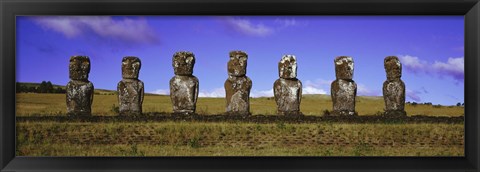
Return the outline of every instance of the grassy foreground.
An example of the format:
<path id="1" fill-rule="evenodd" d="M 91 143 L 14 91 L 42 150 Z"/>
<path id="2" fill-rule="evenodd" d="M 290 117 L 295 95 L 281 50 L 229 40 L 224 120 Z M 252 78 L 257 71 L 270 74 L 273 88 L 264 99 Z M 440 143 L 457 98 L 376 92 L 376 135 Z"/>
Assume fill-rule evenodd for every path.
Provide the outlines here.
<path id="1" fill-rule="evenodd" d="M 149 122 L 121 121 L 81 122 L 37 121 L 26 120 L 17 123 L 17 156 L 24 156 L 464 156 L 464 123 L 353 123 L 330 122 L 308 123 L 286 123 L 280 122 L 263 124 L 248 122 L 211 122 L 153 121 Z M 17 116 L 25 117 L 34 116 L 62 116 L 66 113 L 65 94 L 44 94 L 18 93 L 17 98 Z M 464 107 L 420 105 L 407 105 L 406 110 L 409 116 L 418 115 L 451 117 L 464 115 Z M 325 110 L 331 110 L 331 101 L 328 95 L 307 95 L 302 98 L 301 111 L 306 115 L 321 116 Z M 101 116 L 115 116 L 114 107 L 118 107 L 116 95 L 94 95 L 93 114 Z M 222 114 L 225 109 L 225 98 L 200 98 L 197 104 L 197 112 L 201 115 Z M 356 109 L 360 115 L 373 115 L 383 110 L 384 105 L 382 97 L 358 97 Z M 144 112 L 171 112 L 172 107 L 168 96 L 146 95 L 143 106 Z M 252 98 L 251 103 L 251 111 L 253 115 L 275 115 L 276 105 L 273 98 Z"/>
<path id="2" fill-rule="evenodd" d="M 137 122 L 121 123 L 66 123 L 44 122 L 24 122 L 17 125 L 17 155 L 42 156 L 463 156 L 464 135 L 463 124 L 340 124 L 336 123 L 296 124 L 279 123 L 274 124 L 236 123 L 224 123 L 158 122 L 141 123 Z"/>

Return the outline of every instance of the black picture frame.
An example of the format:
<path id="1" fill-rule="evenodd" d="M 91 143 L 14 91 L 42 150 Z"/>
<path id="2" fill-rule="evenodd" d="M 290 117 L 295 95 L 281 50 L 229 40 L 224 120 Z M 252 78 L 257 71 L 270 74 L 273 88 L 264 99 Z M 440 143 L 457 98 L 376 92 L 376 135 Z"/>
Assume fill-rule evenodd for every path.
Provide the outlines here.
<path id="1" fill-rule="evenodd" d="M 479 102 L 480 93 L 479 88 L 480 26 L 480 5 L 479 0 L 275 0 L 159 0 L 4 0 L 0 0 L 0 34 L 1 42 L 0 51 L 1 55 L 0 86 L 0 167 L 1 171 L 118 171 L 122 170 L 137 171 L 247 171 L 357 171 L 479 171 L 480 156 L 479 141 L 480 137 Z M 15 17 L 21 15 L 465 15 L 465 157 L 460 157 L 145 157 L 15 157 L 15 150 Z"/>

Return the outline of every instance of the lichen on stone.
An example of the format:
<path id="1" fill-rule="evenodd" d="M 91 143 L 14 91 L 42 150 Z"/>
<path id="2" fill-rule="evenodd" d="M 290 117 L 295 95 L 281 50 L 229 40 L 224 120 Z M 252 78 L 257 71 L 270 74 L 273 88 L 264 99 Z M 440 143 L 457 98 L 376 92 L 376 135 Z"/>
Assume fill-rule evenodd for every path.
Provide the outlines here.
<path id="1" fill-rule="evenodd" d="M 121 72 L 122 70 L 122 79 L 117 85 L 118 96 L 119 108 L 119 115 L 138 115 L 142 114 L 142 107 L 144 96 L 144 83 L 138 79 L 141 66 L 141 60 L 137 57 L 131 56 L 127 56 L 122 59 Z"/>
<path id="2" fill-rule="evenodd" d="M 69 74 L 70 80 L 66 86 L 66 96 L 67 114 L 74 116 L 87 116 L 91 115 L 91 106 L 93 102 L 94 88 L 93 84 L 88 80 L 90 69 L 90 61 L 89 57 L 85 56 L 71 56 L 69 64 Z"/>
<path id="3" fill-rule="evenodd" d="M 353 79 L 354 63 L 352 58 L 347 56 L 340 56 L 335 58 L 334 63 L 335 66 L 336 80 L 333 81 L 331 85 L 331 94 L 333 106 L 333 111 L 330 115 L 338 116 L 342 116 L 346 115 L 349 116 L 356 115 L 355 108 L 355 102 L 357 90 L 357 86 Z"/>
<path id="4" fill-rule="evenodd" d="M 228 73 L 228 77 L 224 84 L 226 95 L 226 113 L 232 115 L 250 115 L 250 108 L 249 99 L 250 91 L 252 86 L 252 82 L 249 77 L 246 76 L 246 71 L 248 55 L 242 51 L 232 51 L 228 54 L 230 55 L 230 59 L 227 64 Z"/>
<path id="5" fill-rule="evenodd" d="M 302 95 L 302 85 L 301 81 L 296 78 L 297 66 L 296 57 L 292 55 L 284 55 L 278 64 L 279 74 L 280 78 L 276 80 L 273 86 L 274 95 L 277 106 L 277 111 L 279 115 L 301 115 L 300 108 L 301 99 Z"/>
<path id="6" fill-rule="evenodd" d="M 402 73 L 402 67 L 399 59 L 395 56 L 387 56 L 384 61 L 384 65 L 387 77 L 387 79 L 383 85 L 383 96 L 385 103 L 385 117 L 404 117 L 407 115 L 404 109 L 405 107 L 405 83 L 401 79 Z"/>
<path id="7" fill-rule="evenodd" d="M 195 114 L 197 98 L 198 98 L 199 82 L 198 78 L 193 75 L 193 70 L 195 62 L 195 55 L 191 52 L 185 51 L 181 51 L 175 53 L 172 59 L 172 64 L 174 71 L 175 76 L 171 78 L 170 83 L 170 97 L 172 102 L 173 108 L 173 113 L 178 114 L 188 115 Z"/>

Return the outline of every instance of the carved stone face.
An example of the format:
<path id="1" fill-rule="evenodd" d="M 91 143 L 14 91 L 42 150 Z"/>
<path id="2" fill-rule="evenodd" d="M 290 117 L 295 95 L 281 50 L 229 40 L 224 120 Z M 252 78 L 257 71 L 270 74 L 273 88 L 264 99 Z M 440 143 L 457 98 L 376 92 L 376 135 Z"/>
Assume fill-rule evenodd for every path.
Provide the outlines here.
<path id="1" fill-rule="evenodd" d="M 175 75 L 192 75 L 195 62 L 195 58 L 193 53 L 191 52 L 181 51 L 183 52 L 178 52 L 174 54 L 172 61 L 172 67 L 173 65 Z"/>
<path id="2" fill-rule="evenodd" d="M 229 55 L 230 55 L 230 59 L 228 63 L 228 74 L 231 76 L 244 76 L 246 75 L 246 71 L 248 55 L 244 52 L 240 51 L 231 51 Z"/>
<path id="3" fill-rule="evenodd" d="M 402 66 L 399 60 L 396 56 L 389 56 L 384 59 L 384 65 L 387 76 L 387 80 L 391 81 L 393 80 L 397 80 L 401 78 Z"/>
<path id="4" fill-rule="evenodd" d="M 339 79 L 344 79 L 349 80 L 353 79 L 354 65 L 353 59 L 351 57 L 345 56 L 338 56 L 340 57 L 336 57 L 334 61 L 335 62 L 335 66 L 336 78 Z"/>
<path id="5" fill-rule="evenodd" d="M 88 76 L 90 71 L 90 62 L 89 57 L 85 56 L 73 56 L 70 58 L 69 69 L 69 75 L 70 79 L 75 80 L 88 80 Z"/>
<path id="6" fill-rule="evenodd" d="M 281 61 L 280 61 L 278 65 L 279 75 L 280 78 L 288 79 L 292 79 L 297 77 L 297 66 L 296 57 L 292 55 L 286 55 L 284 56 L 283 56 Z"/>
<path id="7" fill-rule="evenodd" d="M 141 62 L 139 58 L 131 56 L 127 56 L 122 59 L 122 78 L 127 79 L 138 79 L 139 73 L 141 66 Z"/>

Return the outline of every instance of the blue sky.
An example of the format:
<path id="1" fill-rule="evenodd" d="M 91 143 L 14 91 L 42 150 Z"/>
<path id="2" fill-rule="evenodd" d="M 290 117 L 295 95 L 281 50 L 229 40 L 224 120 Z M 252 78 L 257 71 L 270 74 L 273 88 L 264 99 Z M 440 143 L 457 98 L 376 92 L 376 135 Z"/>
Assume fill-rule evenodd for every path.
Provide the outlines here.
<path id="1" fill-rule="evenodd" d="M 223 84 L 227 76 L 228 51 L 241 50 L 249 54 L 247 74 L 253 81 L 251 97 L 273 96 L 272 86 L 278 75 L 277 63 L 284 54 L 294 54 L 298 59 L 298 78 L 304 83 L 303 94 L 330 94 L 330 84 L 335 78 L 333 58 L 344 55 L 353 57 L 355 63 L 354 79 L 358 86 L 358 95 L 378 96 L 382 95 L 382 85 L 386 78 L 382 60 L 387 56 L 394 55 L 399 57 L 403 65 L 403 78 L 407 88 L 407 101 L 426 102 L 449 105 L 464 101 L 464 16 L 144 16 L 17 16 L 17 82 L 39 82 L 47 80 L 55 84 L 65 85 L 68 81 L 68 62 L 71 55 L 88 55 L 91 61 L 90 81 L 98 88 L 115 90 L 118 82 L 121 78 L 121 59 L 125 56 L 138 56 L 142 62 L 140 78 L 145 84 L 145 92 L 168 94 L 170 78 L 174 76 L 171 62 L 174 52 L 184 50 L 193 52 L 196 57 L 194 73 L 200 80 L 200 97 L 224 97 Z"/>

